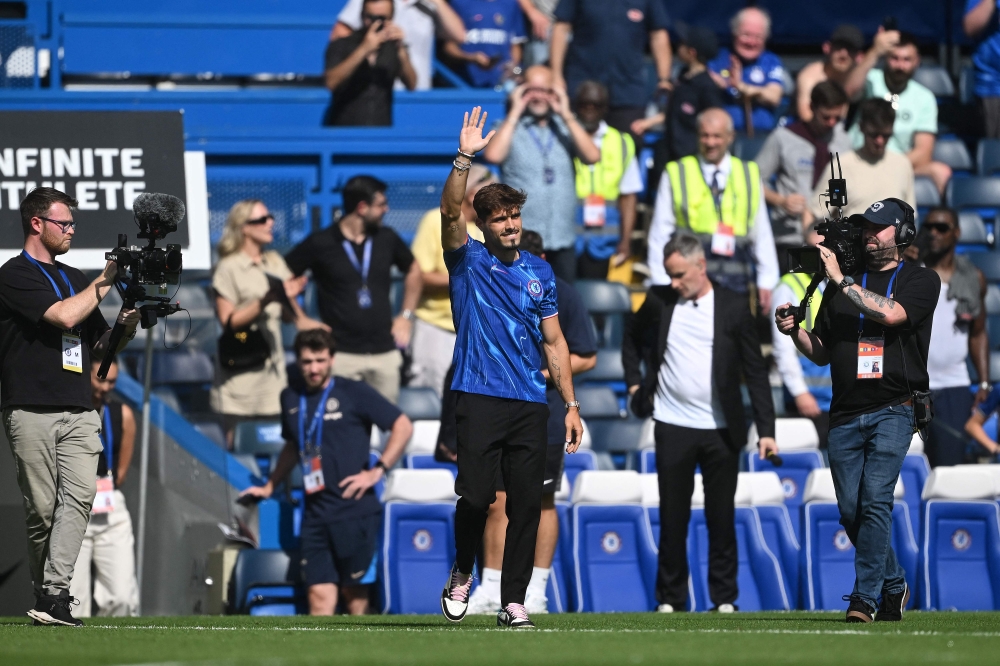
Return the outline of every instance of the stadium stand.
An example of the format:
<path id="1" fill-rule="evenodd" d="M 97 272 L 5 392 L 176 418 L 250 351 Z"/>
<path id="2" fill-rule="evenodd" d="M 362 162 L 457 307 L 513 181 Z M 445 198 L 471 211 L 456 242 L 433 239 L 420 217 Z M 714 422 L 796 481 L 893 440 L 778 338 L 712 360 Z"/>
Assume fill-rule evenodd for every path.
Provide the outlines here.
<path id="1" fill-rule="evenodd" d="M 970 175 L 974 169 L 974 164 L 966 146 L 962 140 L 955 138 L 939 137 L 935 143 L 932 160 L 947 164 L 953 171 L 953 176 L 959 176 Z"/>
<path id="2" fill-rule="evenodd" d="M 230 581 L 230 591 L 229 598 L 232 612 L 254 615 L 294 615 L 302 609 L 304 601 L 298 582 L 301 578 L 298 569 L 299 559 L 296 554 L 274 549 L 244 549 L 239 552 Z"/>
<path id="3" fill-rule="evenodd" d="M 620 350 L 624 326 L 624 317 L 633 310 L 628 289 L 623 285 L 617 283 L 595 280 L 577 280 L 574 284 L 594 324 L 595 335 L 599 348 Z"/>
<path id="4" fill-rule="evenodd" d="M 1000 140 L 984 138 L 979 140 L 977 147 L 976 162 L 977 170 L 977 174 L 982 177 L 989 177 L 994 175 L 1000 168 Z"/>
<path id="5" fill-rule="evenodd" d="M 560 489 L 555 495 L 555 501 L 559 520 L 560 536 L 557 541 L 551 568 L 551 574 L 547 585 L 546 596 L 548 600 L 548 609 L 550 613 L 558 613 L 569 612 L 573 607 L 571 603 L 570 590 L 572 586 L 567 584 L 568 579 L 567 572 L 572 571 L 572 567 L 567 567 L 567 562 L 572 563 L 572 554 L 565 544 L 572 544 L 572 540 L 564 541 L 562 532 L 570 532 L 571 526 L 568 517 L 568 508 L 571 495 L 571 484 L 564 472 Z M 567 507 L 566 520 L 560 507 Z"/>
<path id="6" fill-rule="evenodd" d="M 922 505 L 921 495 L 927 479 L 931 471 L 928 459 L 923 451 L 924 442 L 919 434 L 914 434 L 910 448 L 904 459 L 900 475 L 904 490 L 902 498 L 907 504 L 911 528 L 918 544 L 921 543 L 922 531 L 921 511 Z"/>
<path id="7" fill-rule="evenodd" d="M 800 547 L 792 519 L 784 502 L 784 492 L 778 475 L 773 472 L 741 472 L 738 478 L 736 497 L 737 510 L 748 507 L 756 516 L 756 520 L 760 525 L 763 541 L 768 551 L 777 556 L 780 561 L 784 588 L 787 592 L 787 599 L 792 608 L 800 608 L 799 591 Z M 763 566 L 767 567 L 766 560 Z"/>

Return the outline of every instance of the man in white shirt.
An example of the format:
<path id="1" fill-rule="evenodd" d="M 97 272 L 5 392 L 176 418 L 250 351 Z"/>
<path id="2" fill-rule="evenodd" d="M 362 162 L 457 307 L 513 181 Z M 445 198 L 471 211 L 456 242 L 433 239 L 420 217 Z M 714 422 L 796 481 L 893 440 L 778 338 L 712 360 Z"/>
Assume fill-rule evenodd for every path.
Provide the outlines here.
<path id="1" fill-rule="evenodd" d="M 709 532 L 709 592 L 717 611 L 731 613 L 736 610 L 738 565 L 734 499 L 739 467 L 739 453 L 747 441 L 746 419 L 740 386 L 745 378 L 758 432 L 760 458 L 776 450 L 774 413 L 767 369 L 760 350 L 757 328 L 745 296 L 710 282 L 701 241 L 689 233 L 677 233 L 664 248 L 665 271 L 671 279 L 670 287 L 652 286 L 641 308 L 627 325 L 623 341 L 622 358 L 633 411 L 640 419 L 653 415 L 660 498 L 661 529 L 656 590 L 660 613 L 683 609 L 687 598 L 689 573 L 686 545 L 696 464 L 700 465 L 704 482 L 706 519 Z"/>
<path id="2" fill-rule="evenodd" d="M 779 280 L 778 260 L 758 167 L 754 162 L 740 160 L 729 153 L 735 136 L 731 117 L 724 109 L 710 108 L 698 115 L 699 139 L 699 154 L 668 163 L 658 189 L 654 214 L 648 235 L 647 262 L 654 285 L 665 285 L 671 282 L 664 268 L 663 247 L 678 228 L 690 231 L 701 240 L 706 256 L 709 277 L 736 292 L 748 293 L 754 275 L 762 310 L 771 308 L 771 291 Z"/>

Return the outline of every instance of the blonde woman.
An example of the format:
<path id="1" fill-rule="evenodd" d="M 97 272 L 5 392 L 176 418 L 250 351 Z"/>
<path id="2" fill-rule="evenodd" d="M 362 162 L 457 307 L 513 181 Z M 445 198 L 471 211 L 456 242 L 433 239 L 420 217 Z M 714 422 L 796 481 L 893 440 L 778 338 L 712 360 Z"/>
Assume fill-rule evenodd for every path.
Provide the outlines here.
<path id="1" fill-rule="evenodd" d="M 291 317 L 299 330 L 326 326 L 304 315 L 294 298 L 305 288 L 306 277 L 294 278 L 280 253 L 263 249 L 273 241 L 274 218 L 262 201 L 249 199 L 237 202 L 230 210 L 218 249 L 220 259 L 215 268 L 212 282 L 218 319 L 223 327 L 230 326 L 234 331 L 255 326 L 261 331 L 272 353 L 261 368 L 236 373 L 217 364 L 216 381 L 211 394 L 211 403 L 214 410 L 222 415 L 228 444 L 232 447 L 234 426 L 241 421 L 254 418 L 280 418 L 279 394 L 287 383 L 281 328 L 283 309 L 278 297 L 270 288 L 268 274 L 283 281 L 285 291 L 294 308 Z"/>

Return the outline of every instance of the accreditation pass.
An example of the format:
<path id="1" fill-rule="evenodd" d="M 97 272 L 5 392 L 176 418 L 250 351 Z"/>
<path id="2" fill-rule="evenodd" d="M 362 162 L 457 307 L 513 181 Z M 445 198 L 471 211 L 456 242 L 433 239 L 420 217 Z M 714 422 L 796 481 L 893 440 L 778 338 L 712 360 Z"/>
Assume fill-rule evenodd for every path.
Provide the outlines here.
<path id="1" fill-rule="evenodd" d="M 83 370 L 82 349 L 81 337 L 72 331 L 63 331 L 62 336 L 62 366 L 64 370 L 82 374 Z"/>
<path id="2" fill-rule="evenodd" d="M 861 337 L 858 343 L 858 354 L 857 379 L 879 379 L 883 377 L 884 362 L 884 337 Z"/>

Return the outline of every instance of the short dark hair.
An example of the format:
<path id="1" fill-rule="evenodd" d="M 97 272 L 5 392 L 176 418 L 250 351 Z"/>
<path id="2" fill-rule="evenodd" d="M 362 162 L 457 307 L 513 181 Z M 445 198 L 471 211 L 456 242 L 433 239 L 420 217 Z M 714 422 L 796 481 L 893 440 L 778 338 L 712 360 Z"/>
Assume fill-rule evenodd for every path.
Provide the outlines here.
<path id="1" fill-rule="evenodd" d="M 544 253 L 544 243 L 541 234 L 532 230 L 522 230 L 519 248 L 539 257 Z"/>
<path id="2" fill-rule="evenodd" d="M 842 86 L 833 81 L 827 80 L 815 85 L 811 92 L 810 99 L 812 107 L 827 109 L 843 106 L 849 104 L 849 99 Z"/>
<path id="3" fill-rule="evenodd" d="M 912 46 L 919 51 L 919 46 L 915 36 L 913 33 L 905 31 L 900 31 L 898 40 L 895 47 L 908 46 Z"/>
<path id="4" fill-rule="evenodd" d="M 27 194 L 20 204 L 20 213 L 23 233 L 25 238 L 29 236 L 31 229 L 31 218 L 45 216 L 53 204 L 61 203 L 72 209 L 78 208 L 78 201 L 63 192 L 50 187 L 38 187 Z"/>
<path id="5" fill-rule="evenodd" d="M 944 213 L 950 217 L 953 225 L 953 227 L 959 227 L 959 217 L 958 213 L 955 209 L 945 206 L 935 206 L 928 210 L 922 217 L 924 221 L 933 214 L 938 213 Z"/>
<path id="6" fill-rule="evenodd" d="M 525 203 L 527 196 L 524 192 L 502 183 L 492 183 L 481 188 L 474 198 L 473 205 L 479 219 L 485 222 L 495 213 L 520 209 Z"/>
<path id="7" fill-rule="evenodd" d="M 297 334 L 294 343 L 294 348 L 297 359 L 299 358 L 303 349 L 309 349 L 313 351 L 320 351 L 328 349 L 332 357 L 336 352 L 336 343 L 331 333 L 325 329 L 319 328 L 301 331 Z"/>
<path id="8" fill-rule="evenodd" d="M 348 180 L 342 189 L 343 209 L 345 214 L 353 213 L 361 202 L 369 204 L 373 203 L 376 193 L 384 193 L 388 188 L 388 184 L 370 175 L 359 175 Z"/>
<path id="9" fill-rule="evenodd" d="M 894 123 L 896 115 L 891 103 L 887 100 L 875 98 L 870 98 L 862 101 L 859 106 L 859 127 L 866 125 L 878 128 L 892 127 Z"/>

